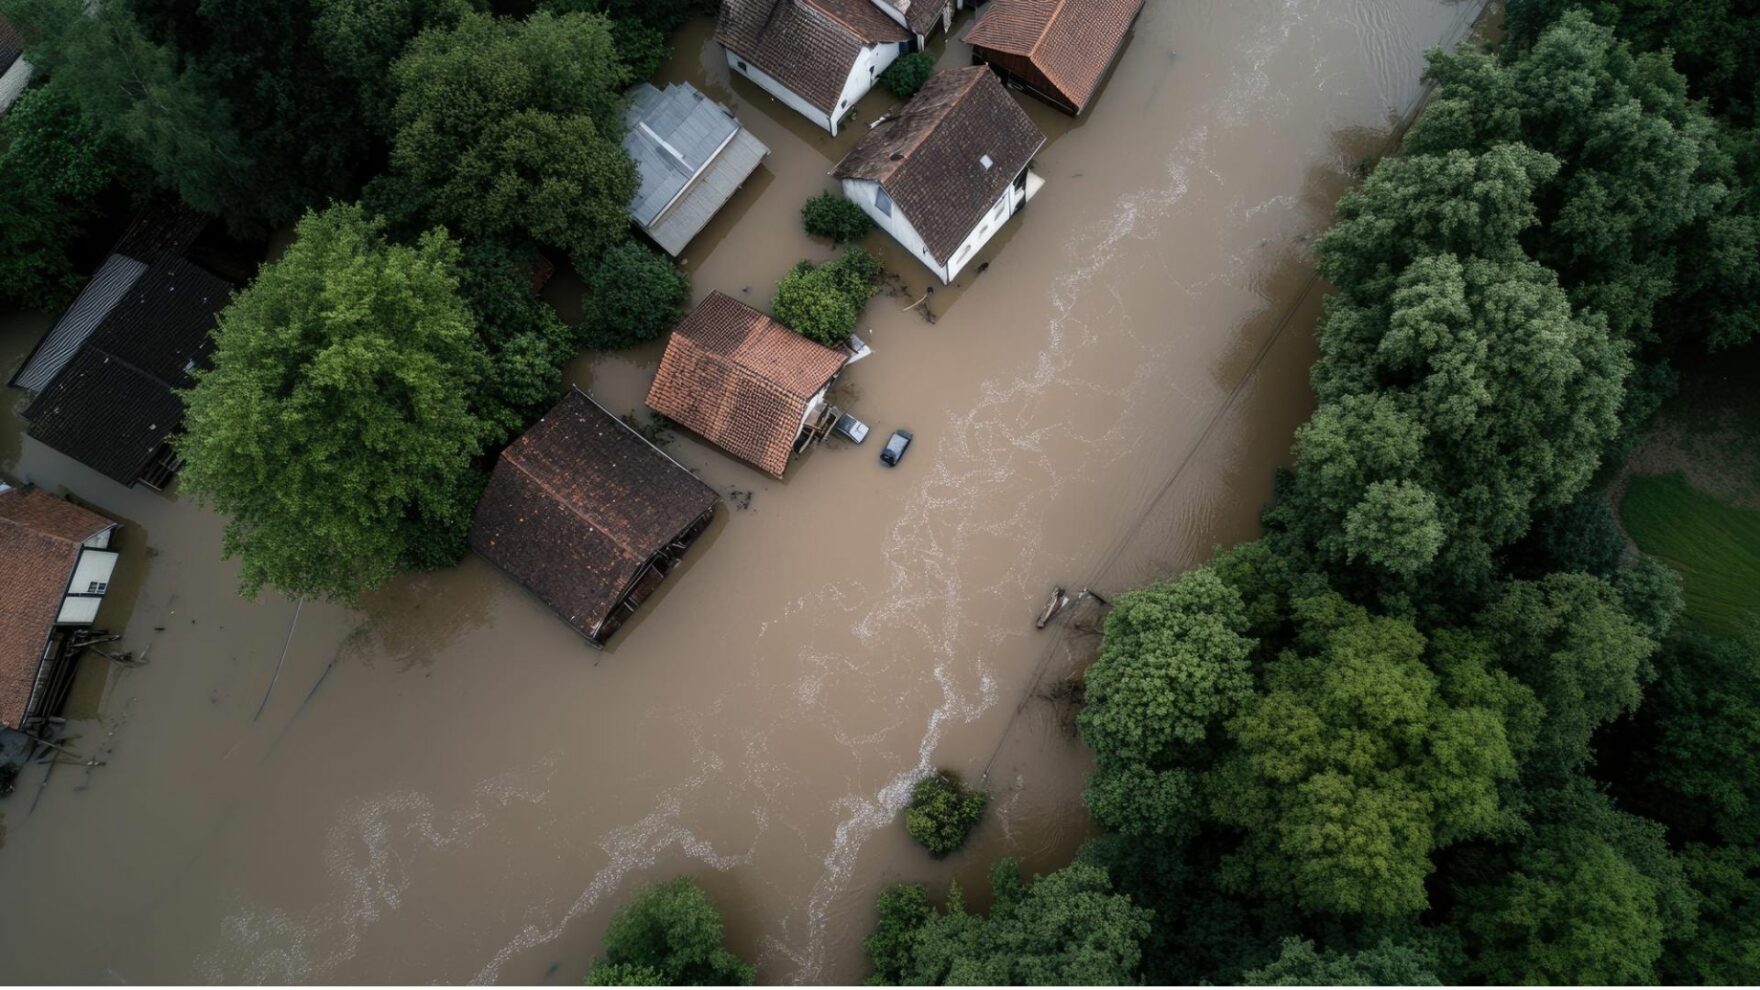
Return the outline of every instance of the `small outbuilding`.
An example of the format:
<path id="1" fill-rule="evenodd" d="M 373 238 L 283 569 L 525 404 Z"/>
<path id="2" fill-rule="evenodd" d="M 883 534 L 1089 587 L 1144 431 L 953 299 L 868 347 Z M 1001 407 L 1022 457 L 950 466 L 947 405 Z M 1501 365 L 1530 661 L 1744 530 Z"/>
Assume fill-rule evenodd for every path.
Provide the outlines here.
<path id="1" fill-rule="evenodd" d="M 891 16 L 898 11 L 881 0 L 722 0 L 714 38 L 721 45 L 730 68 L 834 136 L 844 118 L 898 56 L 913 49 L 917 43 L 909 29 Z"/>
<path id="2" fill-rule="evenodd" d="M 70 349 L 62 356 L 63 341 L 54 340 L 58 369 L 25 412 L 31 436 L 123 484 L 144 484 L 157 490 L 167 485 L 181 465 L 170 443 L 182 424 L 183 404 L 177 391 L 193 384 L 191 374 L 211 351 L 210 335 L 220 311 L 228 304 L 232 286 L 183 258 L 167 257 L 142 270 L 83 340 L 65 342 Z"/>
<path id="3" fill-rule="evenodd" d="M 803 448 L 806 438 L 821 435 L 830 427 L 827 393 L 851 355 L 809 340 L 761 312 L 717 291 L 701 302 L 673 332 L 646 400 L 648 406 L 736 457 L 781 480 L 793 454 Z"/>
<path id="4" fill-rule="evenodd" d="M 546 416 L 502 452 L 476 511 L 469 545 L 541 599 L 592 645 L 602 647 L 656 590 L 712 521 L 718 498 L 716 492 L 580 390 L 574 387 Z"/>
<path id="5" fill-rule="evenodd" d="M 71 689 L 80 646 L 75 638 L 91 627 L 111 581 L 119 554 L 110 547 L 116 522 L 35 487 L 14 488 L 0 482 L 0 726 L 33 732 L 44 720 L 59 713 Z"/>
<path id="6" fill-rule="evenodd" d="M 974 63 L 987 64 L 1011 87 L 1024 89 L 1068 114 L 1079 115 L 1088 107 L 1125 46 L 1129 33 L 1144 6 L 1145 0 L 991 0 L 965 35 Z"/>
<path id="7" fill-rule="evenodd" d="M 769 149 L 739 123 L 731 111 L 711 100 L 688 83 L 673 83 L 662 90 L 644 82 L 633 90 L 625 113 L 626 133 L 623 147 L 637 167 L 638 189 L 629 206 L 633 222 L 669 254 L 676 257 L 729 200 L 769 153 Z"/>
<path id="8" fill-rule="evenodd" d="M 980 65 L 937 72 L 901 110 L 878 123 L 833 169 L 845 195 L 943 281 L 950 284 L 979 251 L 1029 201 L 1043 183 L 1031 170 L 1033 159 L 1046 142 L 1043 135 L 991 71 Z"/>

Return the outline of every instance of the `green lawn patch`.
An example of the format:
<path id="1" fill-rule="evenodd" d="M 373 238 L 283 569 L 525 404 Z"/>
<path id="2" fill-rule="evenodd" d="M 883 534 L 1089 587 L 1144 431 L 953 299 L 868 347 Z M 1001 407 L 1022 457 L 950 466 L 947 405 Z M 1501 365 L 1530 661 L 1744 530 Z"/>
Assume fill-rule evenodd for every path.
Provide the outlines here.
<path id="1" fill-rule="evenodd" d="M 1640 549 L 1669 563 L 1682 574 L 1685 584 L 1687 621 L 1709 633 L 1739 633 L 1760 615 L 1760 511 L 1741 510 L 1693 488 L 1681 474 L 1633 477 L 1620 507 L 1621 523 Z"/>

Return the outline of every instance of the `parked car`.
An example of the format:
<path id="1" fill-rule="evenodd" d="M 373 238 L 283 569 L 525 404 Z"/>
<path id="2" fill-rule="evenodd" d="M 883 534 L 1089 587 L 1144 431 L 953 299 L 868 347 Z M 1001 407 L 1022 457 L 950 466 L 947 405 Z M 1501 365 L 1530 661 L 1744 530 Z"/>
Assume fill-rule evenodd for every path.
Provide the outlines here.
<path id="1" fill-rule="evenodd" d="M 914 438 L 910 432 L 901 429 L 894 432 L 880 454 L 880 460 L 888 466 L 896 466 L 901 459 Z"/>
<path id="2" fill-rule="evenodd" d="M 850 414 L 844 414 L 838 419 L 833 428 L 834 432 L 859 445 L 864 441 L 870 431 L 869 426 Z"/>

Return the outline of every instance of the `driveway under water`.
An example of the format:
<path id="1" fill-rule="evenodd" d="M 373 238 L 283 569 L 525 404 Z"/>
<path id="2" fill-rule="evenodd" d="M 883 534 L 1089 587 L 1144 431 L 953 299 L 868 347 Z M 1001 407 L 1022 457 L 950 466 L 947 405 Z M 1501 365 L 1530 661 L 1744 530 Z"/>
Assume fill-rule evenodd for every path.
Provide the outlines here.
<path id="1" fill-rule="evenodd" d="M 1050 142 L 1037 161 L 1047 186 L 954 286 L 912 311 L 929 275 L 876 234 L 870 241 L 904 283 L 869 305 L 861 324 L 876 353 L 847 373 L 834 400 L 885 434 L 905 426 L 918 438 L 898 470 L 879 466 L 876 442 L 815 448 L 778 484 L 683 436 L 667 450 L 733 499 L 682 567 L 606 653 L 593 652 L 545 608 L 482 560 L 398 581 L 360 609 L 235 597 L 236 565 L 219 560 L 220 520 L 182 498 L 122 488 L 19 434 L 23 393 L 0 390 L 0 470 L 80 496 L 123 521 L 124 559 L 101 620 L 149 663 L 125 670 L 88 655 L 70 710 L 78 749 L 106 765 L 32 767 L 2 802 L 0 957 L 7 982 L 579 982 L 610 915 L 640 883 L 691 873 L 726 911 L 732 945 L 770 982 L 859 982 L 875 893 L 891 882 L 960 880 L 975 891 L 992 858 L 1014 854 L 1039 871 L 1067 862 L 1089 827 L 1078 796 L 1087 764 L 1058 689 L 1093 651 L 1097 607 L 1087 602 L 1039 633 L 1032 622 L 1053 585 L 1115 593 L 1252 536 L 1271 475 L 1312 406 L 1306 380 L 1320 295 L 1308 248 L 1341 191 L 1419 98 L 1422 52 L 1465 35 L 1481 0 L 1150 0 L 1126 53 L 1089 115 L 1077 123 L 1026 100 Z M 798 207 L 890 100 L 877 90 L 842 137 L 829 138 L 727 71 L 704 23 L 688 28 L 666 73 L 726 101 L 774 153 L 686 255 L 697 298 L 716 288 L 760 306 L 796 259 L 831 255 L 799 230 Z M 933 766 L 989 782 L 993 809 L 966 850 L 937 864 L 910 843 L 895 820 L 912 781 Z M 577 362 L 570 376 L 614 409 L 636 410 L 659 355 L 654 347 Z M 52 320 L 46 314 L 0 314 L 0 377 L 9 374 Z M 965 63 L 962 46 L 936 41 L 944 66 Z M 566 312 L 579 291 L 560 280 L 549 290 Z"/>

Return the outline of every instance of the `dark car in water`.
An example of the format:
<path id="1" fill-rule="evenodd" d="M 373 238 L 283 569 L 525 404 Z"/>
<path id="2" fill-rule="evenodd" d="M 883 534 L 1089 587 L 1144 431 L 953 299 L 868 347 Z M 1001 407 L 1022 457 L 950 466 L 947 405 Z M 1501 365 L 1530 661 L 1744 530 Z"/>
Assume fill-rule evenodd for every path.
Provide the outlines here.
<path id="1" fill-rule="evenodd" d="M 880 454 L 880 460 L 888 466 L 896 466 L 914 438 L 910 432 L 902 429 L 894 432 Z"/>

